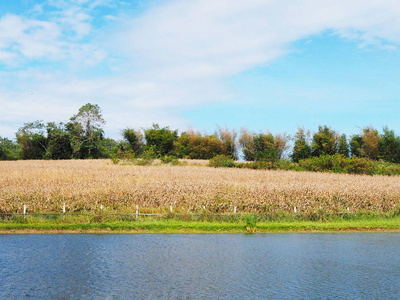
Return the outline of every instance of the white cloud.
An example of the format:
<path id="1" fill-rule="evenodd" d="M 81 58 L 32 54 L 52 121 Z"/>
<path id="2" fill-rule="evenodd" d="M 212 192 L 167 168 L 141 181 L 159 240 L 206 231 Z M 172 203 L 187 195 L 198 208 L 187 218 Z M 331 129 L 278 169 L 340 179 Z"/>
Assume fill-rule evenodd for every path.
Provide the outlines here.
<path id="1" fill-rule="evenodd" d="M 0 63 L 3 63 L 19 67 L 24 64 L 35 63 L 35 60 L 56 62 L 60 62 L 64 63 L 64 67 L 77 62 L 81 65 L 82 61 L 92 65 L 104 59 L 105 55 L 105 51 L 93 44 L 90 38 L 92 31 L 92 24 L 93 18 L 91 15 L 93 9 L 100 5 L 111 5 L 112 1 L 100 1 L 96 0 L 80 1 L 70 1 L 54 0 L 42 5 L 36 5 L 25 15 L 6 14 L 0 17 Z M 49 6 L 53 8 L 49 11 L 45 11 Z M 14 59 L 12 62 L 10 58 Z"/>
<path id="2" fill-rule="evenodd" d="M 375 44 L 377 40 L 383 39 L 396 44 L 400 43 L 400 4 L 395 1 L 368 1 L 362 0 L 342 1 L 313 1 L 309 0 L 297 1 L 225 1 L 204 0 L 200 1 L 175 1 L 147 12 L 142 17 L 126 22 L 128 29 L 122 34 L 120 47 L 122 43 L 132 51 L 132 60 L 136 57 L 145 58 L 150 66 L 157 67 L 161 65 L 170 71 L 187 69 L 182 77 L 191 76 L 197 77 L 214 76 L 229 76 L 260 64 L 267 63 L 278 56 L 286 53 L 288 45 L 293 41 L 328 30 L 333 30 L 345 37 L 357 38 L 363 42 Z"/>
<path id="3" fill-rule="evenodd" d="M 27 120 L 41 119 L 50 120 L 64 120 L 76 112 L 79 107 L 87 102 L 98 103 L 103 109 L 109 131 L 115 132 L 127 126 L 149 126 L 153 121 L 183 129 L 190 122 L 182 117 L 182 112 L 189 107 L 220 101 L 228 101 L 233 94 L 223 81 L 228 77 L 260 65 L 265 65 L 290 51 L 291 42 L 330 30 L 343 38 L 359 41 L 360 46 L 378 46 L 384 48 L 394 48 L 400 44 L 400 5 L 398 1 L 358 0 L 320 0 L 264 0 L 245 1 L 241 0 L 205 0 L 161 2 L 138 17 L 128 17 L 126 10 L 112 16 L 107 12 L 99 18 L 114 20 L 100 32 L 95 23 L 95 17 L 92 10 L 102 5 L 116 6 L 118 2 L 83 0 L 68 1 L 54 0 L 47 3 L 58 9 L 43 20 L 46 13 L 44 6 L 41 20 L 12 15 L 3 16 L 0 20 L 0 61 L 10 63 L 18 59 L 25 63 L 39 59 L 47 61 L 56 60 L 58 64 L 45 70 L 32 68 L 26 72 L 14 71 L 0 77 L 8 76 L 27 81 L 13 85 L 12 91 L 3 86 L 0 90 L 0 102 L 6 106 L 8 111 L 0 111 L 0 118 Z M 28 86 L 35 86 L 34 99 L 26 98 Z M 56 71 L 61 65 L 62 71 Z"/>
<path id="4" fill-rule="evenodd" d="M 53 57 L 60 54 L 59 48 L 56 42 L 60 34 L 58 26 L 49 22 L 34 20 L 30 20 L 14 15 L 7 15 L 0 19 L 0 50 L 5 53 L 9 53 L 10 56 L 22 56 L 28 58 L 32 58 Z"/>

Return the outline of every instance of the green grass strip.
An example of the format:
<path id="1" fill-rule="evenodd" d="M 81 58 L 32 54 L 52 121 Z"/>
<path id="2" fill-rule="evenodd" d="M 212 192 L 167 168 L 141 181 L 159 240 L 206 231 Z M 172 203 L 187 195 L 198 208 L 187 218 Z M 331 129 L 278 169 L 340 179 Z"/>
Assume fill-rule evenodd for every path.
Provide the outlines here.
<path id="1" fill-rule="evenodd" d="M 93 231 L 104 232 L 152 232 L 156 233 L 191 232 L 272 232 L 308 232 L 363 231 L 400 231 L 400 217 L 395 217 L 391 218 L 380 218 L 362 219 L 323 221 L 288 220 L 265 222 L 260 222 L 250 227 L 243 221 L 236 222 L 216 221 L 207 222 L 205 221 L 186 221 L 171 219 L 124 221 L 86 222 L 69 220 L 64 222 L 57 220 L 30 219 L 23 222 L 7 221 L 0 222 L 0 231 L 4 232 L 21 231 L 25 230 L 34 232 L 59 231 L 64 231 L 89 232 Z"/>

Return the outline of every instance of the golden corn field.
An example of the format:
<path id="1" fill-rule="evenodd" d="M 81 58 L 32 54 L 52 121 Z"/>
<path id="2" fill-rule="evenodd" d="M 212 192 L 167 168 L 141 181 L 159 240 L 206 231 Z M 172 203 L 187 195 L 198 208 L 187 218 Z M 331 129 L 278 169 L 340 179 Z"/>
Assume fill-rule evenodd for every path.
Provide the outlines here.
<path id="1" fill-rule="evenodd" d="M 102 205 L 105 209 L 123 212 L 134 211 L 137 204 L 142 212 L 167 212 L 170 205 L 178 212 L 201 212 L 205 210 L 214 213 L 230 213 L 236 205 L 238 213 L 243 212 L 274 213 L 280 211 L 293 212 L 295 206 L 298 212 L 307 213 L 322 210 L 329 213 L 347 211 L 355 212 L 366 210 L 387 212 L 400 206 L 400 176 L 372 176 L 341 174 L 221 168 L 212 168 L 201 166 L 171 166 L 167 165 L 153 166 L 114 165 L 110 160 L 71 160 L 67 161 L 0 161 L 0 213 L 21 213 L 25 203 L 28 213 L 37 213 L 60 212 L 64 203 L 67 212 L 72 212 L 96 210 Z"/>

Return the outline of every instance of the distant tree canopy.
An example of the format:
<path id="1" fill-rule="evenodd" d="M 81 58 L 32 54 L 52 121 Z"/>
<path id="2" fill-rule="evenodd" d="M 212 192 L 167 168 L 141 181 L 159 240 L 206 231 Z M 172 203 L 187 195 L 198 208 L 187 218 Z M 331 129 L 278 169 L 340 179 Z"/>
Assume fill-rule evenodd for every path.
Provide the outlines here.
<path id="1" fill-rule="evenodd" d="M 20 155 L 22 159 L 42 159 L 46 158 L 46 156 L 48 141 L 46 134 L 46 128 L 45 124 L 40 121 L 35 121 L 31 123 L 26 123 L 17 131 L 16 136 L 17 141 L 20 147 Z"/>
<path id="2" fill-rule="evenodd" d="M 383 135 L 380 136 L 378 143 L 378 158 L 389 162 L 396 163 L 400 163 L 400 137 L 396 136 L 393 130 L 389 130 L 386 126 L 383 130 Z"/>
<path id="3" fill-rule="evenodd" d="M 71 134 L 64 129 L 64 124 L 60 123 L 61 124 L 56 124 L 52 122 L 47 124 L 47 143 L 46 156 L 51 159 L 70 159 L 73 153 L 72 142 L 73 138 Z"/>
<path id="4" fill-rule="evenodd" d="M 153 124 L 152 127 L 144 130 L 146 142 L 145 150 L 152 151 L 156 154 L 157 157 L 161 157 L 173 154 L 174 146 L 174 142 L 177 140 L 178 136 L 177 130 L 173 131 L 166 127 L 160 128 L 158 124 Z"/>
<path id="5" fill-rule="evenodd" d="M 359 134 L 354 134 L 347 138 L 346 134 L 340 134 L 326 125 L 318 127 L 318 131 L 312 134 L 299 127 L 293 139 L 285 133 L 274 135 L 268 131 L 261 133 L 255 133 L 243 128 L 238 136 L 237 131 L 219 127 L 213 134 L 202 133 L 192 130 L 187 130 L 179 135 L 177 130 L 171 130 L 168 126 L 164 127 L 154 124 L 149 128 L 141 130 L 126 128 L 121 131 L 122 139 L 118 141 L 104 137 L 103 127 L 105 123 L 99 105 L 88 103 L 81 107 L 75 115 L 71 117 L 67 123 L 63 123 L 36 121 L 24 124 L 16 133 L 15 141 L 0 137 L 0 160 L 31 159 L 67 159 L 108 158 L 116 156 L 133 158 L 137 157 L 148 158 L 161 158 L 167 156 L 179 158 L 202 159 L 209 159 L 219 156 L 234 159 L 242 158 L 247 161 L 264 161 L 275 162 L 287 158 L 296 163 L 315 157 L 338 156 L 344 158 L 354 158 L 374 160 L 382 160 L 393 163 L 400 163 L 400 137 L 395 135 L 394 131 L 385 126 L 381 134 L 371 126 L 363 128 Z"/>
<path id="6" fill-rule="evenodd" d="M 30 123 L 26 123 L 16 132 L 16 139 L 19 149 L 19 157 L 23 159 L 46 159 L 97 158 L 108 156 L 104 152 L 104 146 L 102 143 L 104 133 L 102 127 L 105 122 L 102 118 L 99 106 L 88 103 L 80 108 L 78 113 L 72 117 L 67 124 L 51 122 L 46 124 L 41 121 L 35 121 Z"/>
<path id="7" fill-rule="evenodd" d="M 175 155 L 180 158 L 201 159 L 210 159 L 222 153 L 223 151 L 222 146 L 222 142 L 216 137 L 212 135 L 206 135 L 202 136 L 200 132 L 188 131 L 183 133 L 176 141 L 174 145 L 175 149 Z"/>
<path id="8" fill-rule="evenodd" d="M 174 155 L 179 158 L 202 159 L 210 159 L 219 155 L 223 155 L 232 158 L 236 158 L 236 133 L 228 130 L 219 128 L 215 134 L 211 135 L 205 134 L 203 135 L 197 131 L 189 130 L 181 134 L 174 143 L 174 149 L 175 147 Z"/>
<path id="9" fill-rule="evenodd" d="M 100 107 L 89 103 L 85 104 L 87 105 L 82 106 L 77 114 L 70 118 L 70 122 L 66 124 L 67 130 L 71 136 L 72 156 L 75 158 L 97 158 L 101 157 L 100 143 L 104 136 L 104 132 L 102 127 L 105 123 L 105 121 L 102 117 Z"/>
<path id="10" fill-rule="evenodd" d="M 248 161 L 258 161 L 262 160 L 275 161 L 282 159 L 284 152 L 288 149 L 288 145 L 289 137 L 285 134 L 278 134 L 274 137 L 270 132 L 264 133 L 260 133 L 256 134 L 250 132 L 245 129 L 241 129 L 241 136 L 239 139 L 239 143 L 242 149 L 243 153 L 244 159 Z"/>
<path id="11" fill-rule="evenodd" d="M 141 132 L 131 128 L 127 128 L 122 131 L 122 135 L 124 139 L 125 140 L 120 142 L 120 148 L 126 151 L 131 151 L 136 157 L 140 156 L 143 152 L 144 145 L 143 136 Z"/>
<path id="12" fill-rule="evenodd" d="M 346 158 L 348 158 L 350 153 L 349 150 L 349 145 L 347 141 L 347 137 L 346 134 L 342 134 L 339 138 L 338 153 L 342 155 Z"/>
<path id="13" fill-rule="evenodd" d="M 312 156 L 331 155 L 335 155 L 338 151 L 339 141 L 339 137 L 337 133 L 327 126 L 319 126 L 318 132 L 314 133 L 312 143 L 312 147 L 311 152 Z"/>
<path id="14" fill-rule="evenodd" d="M 18 159 L 18 153 L 19 149 L 18 144 L 14 143 L 12 140 L 5 138 L 1 138 L 0 136 L 0 160 L 14 160 Z"/>
<path id="15" fill-rule="evenodd" d="M 310 134 L 308 131 L 306 134 L 303 128 L 298 128 L 298 130 L 294 138 L 294 144 L 293 151 L 291 157 L 292 161 L 297 162 L 303 159 L 307 159 L 307 158 L 311 157 L 311 147 L 309 142 L 310 136 L 309 138 Z"/>

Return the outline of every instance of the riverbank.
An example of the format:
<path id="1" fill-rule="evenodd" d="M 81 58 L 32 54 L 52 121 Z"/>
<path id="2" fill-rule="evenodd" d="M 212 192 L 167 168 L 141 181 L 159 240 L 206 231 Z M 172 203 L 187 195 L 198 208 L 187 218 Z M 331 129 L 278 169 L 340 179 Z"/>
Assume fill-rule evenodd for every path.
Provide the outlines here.
<path id="1" fill-rule="evenodd" d="M 400 216 L 390 218 L 377 218 L 349 220 L 338 219 L 325 221 L 287 220 L 267 222 L 261 222 L 254 224 L 247 224 L 241 221 L 237 222 L 215 221 L 208 222 L 200 221 L 200 222 L 169 219 L 161 220 L 116 221 L 87 223 L 63 223 L 58 221 L 44 220 L 25 223 L 9 222 L 0 223 L 0 233 L 260 233 L 305 232 L 344 232 L 342 231 L 374 232 L 389 231 L 400 232 Z"/>

